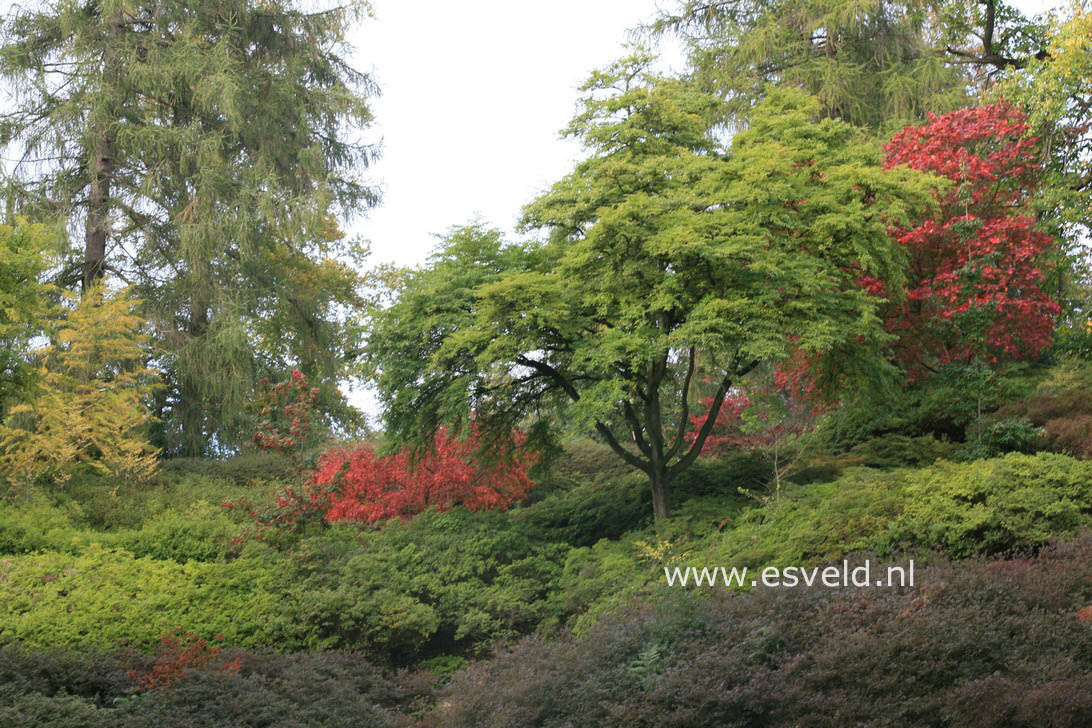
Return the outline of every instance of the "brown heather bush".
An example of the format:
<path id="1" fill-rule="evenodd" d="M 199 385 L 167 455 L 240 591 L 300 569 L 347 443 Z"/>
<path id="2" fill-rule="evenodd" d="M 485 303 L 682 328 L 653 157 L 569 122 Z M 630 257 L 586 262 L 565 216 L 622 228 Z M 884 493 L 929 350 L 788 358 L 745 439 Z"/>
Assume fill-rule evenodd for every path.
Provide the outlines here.
<path id="1" fill-rule="evenodd" d="M 1071 359 L 1055 366 L 1033 395 L 1023 401 L 1006 406 L 997 413 L 997 417 L 1025 416 L 1032 424 L 1045 428 L 1047 449 L 1057 452 L 1064 452 L 1079 458 L 1092 458 L 1092 363 Z"/>
<path id="2" fill-rule="evenodd" d="M 551 643 L 528 638 L 497 658 L 474 665 L 451 682 L 432 716 L 421 724 L 430 728 L 481 727 L 654 726 L 664 728 L 903 726 L 1075 727 L 1092 725 L 1092 627 L 1077 614 L 1092 603 L 1092 537 L 1084 536 L 1069 544 L 1045 549 L 1036 559 L 976 560 L 917 568 L 914 588 L 831 589 L 827 588 L 759 589 L 747 594 L 672 592 L 656 605 L 640 606 L 602 622 L 584 638 Z"/>

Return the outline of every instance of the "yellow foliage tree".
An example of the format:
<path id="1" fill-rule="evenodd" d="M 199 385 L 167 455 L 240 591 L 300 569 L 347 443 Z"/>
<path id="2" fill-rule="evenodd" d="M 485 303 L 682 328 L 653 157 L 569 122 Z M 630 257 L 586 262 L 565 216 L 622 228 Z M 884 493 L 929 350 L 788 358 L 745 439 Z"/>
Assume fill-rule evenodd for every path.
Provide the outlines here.
<path id="1" fill-rule="evenodd" d="M 134 312 L 138 303 L 127 289 L 110 294 L 101 286 L 84 293 L 80 302 L 58 326 L 52 344 L 35 351 L 40 365 L 39 388 L 27 401 L 13 408 L 0 430 L 0 471 L 12 485 L 43 480 L 63 484 L 80 466 L 87 466 L 105 476 L 143 479 L 153 472 L 157 455 L 146 439 L 146 426 L 152 418 L 145 401 L 155 385 L 155 372 L 144 365 L 147 341 L 143 329 L 145 321 Z"/>

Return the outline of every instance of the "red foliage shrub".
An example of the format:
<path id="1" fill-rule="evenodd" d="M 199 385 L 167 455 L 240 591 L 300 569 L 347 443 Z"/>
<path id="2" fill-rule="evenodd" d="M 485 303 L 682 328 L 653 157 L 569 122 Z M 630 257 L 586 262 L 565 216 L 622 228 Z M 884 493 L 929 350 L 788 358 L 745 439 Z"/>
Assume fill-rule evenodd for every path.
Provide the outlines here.
<path id="1" fill-rule="evenodd" d="M 532 484 L 527 471 L 536 462 L 533 454 L 522 451 L 515 456 L 488 463 L 480 462 L 476 454 L 481 446 L 477 432 L 463 440 L 453 438 L 443 428 L 436 433 L 432 448 L 416 463 L 406 451 L 389 456 L 380 456 L 368 445 L 333 450 L 323 455 L 313 478 L 315 486 L 330 488 L 329 505 L 325 518 L 331 521 L 344 520 L 370 522 L 397 517 L 409 517 L 430 507 L 444 509 L 461 504 L 470 510 L 503 509 L 525 498 Z M 516 447 L 522 444 L 522 438 L 516 438 Z"/>
<path id="2" fill-rule="evenodd" d="M 895 357 L 915 376 L 925 367 L 982 358 L 991 361 L 1034 357 L 1049 343 L 1059 307 L 1043 290 L 1045 254 L 1055 243 L 1051 237 L 1035 229 L 1035 219 L 1021 211 L 1038 186 L 1040 171 L 1035 152 L 1037 140 L 1029 136 L 1024 114 L 1011 105 L 1000 103 L 954 111 L 896 134 L 887 147 L 886 167 L 904 165 L 943 176 L 955 183 L 938 197 L 939 212 L 909 229 L 896 229 L 894 234 L 910 255 L 907 300 L 888 309 L 886 328 L 899 337 Z M 877 295 L 886 295 L 882 283 L 872 279 L 863 279 L 862 284 Z"/>
<path id="3" fill-rule="evenodd" d="M 253 441 L 259 448 L 285 453 L 300 449 L 309 435 L 313 433 L 313 409 L 320 390 L 316 387 L 309 387 L 305 376 L 297 369 L 293 369 L 287 382 L 272 383 L 267 379 L 260 380 L 259 384 L 268 388 L 259 395 L 257 402 L 262 419 L 258 430 L 253 436 Z"/>
<path id="4" fill-rule="evenodd" d="M 187 672 L 205 670 L 215 667 L 219 671 L 229 673 L 238 672 L 243 664 L 240 657 L 228 661 L 218 660 L 221 650 L 220 646 L 212 646 L 196 635 L 185 630 L 175 629 L 163 635 L 160 639 L 160 646 L 155 664 L 148 671 L 132 670 L 127 674 L 145 690 L 154 690 L 168 686 L 185 676 Z"/>

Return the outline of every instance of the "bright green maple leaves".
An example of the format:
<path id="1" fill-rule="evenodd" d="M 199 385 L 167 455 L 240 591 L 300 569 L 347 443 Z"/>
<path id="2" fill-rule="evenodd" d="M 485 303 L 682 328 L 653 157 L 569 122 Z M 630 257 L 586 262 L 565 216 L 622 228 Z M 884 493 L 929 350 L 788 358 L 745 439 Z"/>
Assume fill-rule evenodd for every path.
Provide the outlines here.
<path id="1" fill-rule="evenodd" d="M 686 433 L 695 368 L 725 390 L 758 364 L 779 362 L 798 352 L 846 372 L 864 360 L 883 361 L 876 353 L 886 340 L 875 310 L 879 302 L 857 283 L 862 275 L 876 276 L 898 291 L 905 259 L 887 227 L 930 205 L 931 178 L 905 169 L 883 172 L 881 148 L 845 122 L 816 120 L 819 104 L 801 92 L 775 91 L 753 110 L 747 130 L 737 133 L 726 150 L 717 121 L 720 101 L 682 81 L 658 78 L 647 71 L 647 59 L 636 56 L 592 76 L 583 108 L 566 132 L 581 139 L 592 155 L 525 210 L 524 227 L 543 232 L 542 241 L 505 247 L 498 234 L 471 228 L 457 232 L 429 269 L 417 272 L 393 307 L 380 318 L 371 345 L 371 360 L 385 375 L 378 381 L 394 433 L 421 441 L 439 421 L 472 418 L 485 427 L 557 423 L 594 430 L 609 441 L 634 441 L 638 450 L 619 455 L 666 481 L 692 461 L 701 433 Z"/>

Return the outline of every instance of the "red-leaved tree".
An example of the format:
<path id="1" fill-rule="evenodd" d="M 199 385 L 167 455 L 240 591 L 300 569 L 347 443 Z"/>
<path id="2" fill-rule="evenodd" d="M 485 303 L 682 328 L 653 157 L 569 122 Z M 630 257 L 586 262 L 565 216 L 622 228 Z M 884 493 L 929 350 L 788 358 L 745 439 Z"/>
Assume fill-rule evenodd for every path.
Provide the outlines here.
<path id="1" fill-rule="evenodd" d="M 928 123 L 899 131 L 885 148 L 887 169 L 902 165 L 948 178 L 953 185 L 939 194 L 937 214 L 911 228 L 894 230 L 896 239 L 909 253 L 909 274 L 906 300 L 887 309 L 886 328 L 897 336 L 895 358 L 914 377 L 942 365 L 978 361 L 991 363 L 1035 357 L 1049 343 L 1059 306 L 1043 291 L 1045 256 L 1055 241 L 1035 227 L 1035 221 L 1027 212 L 1027 201 L 1035 194 L 1041 171 L 1036 161 L 1036 139 L 1028 135 L 1029 128 L 1020 109 L 1001 103 L 955 111 L 939 117 L 931 115 Z M 864 278 L 861 283 L 877 296 L 887 296 L 881 282 Z"/>
<path id="2" fill-rule="evenodd" d="M 515 456 L 484 463 L 476 456 L 481 444 L 476 432 L 464 440 L 453 437 L 441 428 L 435 435 L 433 447 L 415 462 L 405 451 L 381 457 L 368 444 L 332 450 L 321 457 L 313 480 L 315 485 L 330 492 L 326 520 L 371 522 L 396 517 L 409 517 L 430 507 L 446 509 L 460 504 L 470 510 L 503 509 L 525 498 L 532 484 L 527 471 L 537 460 L 532 452 L 517 449 Z M 518 449 L 522 442 L 517 436 L 515 444 Z"/>

